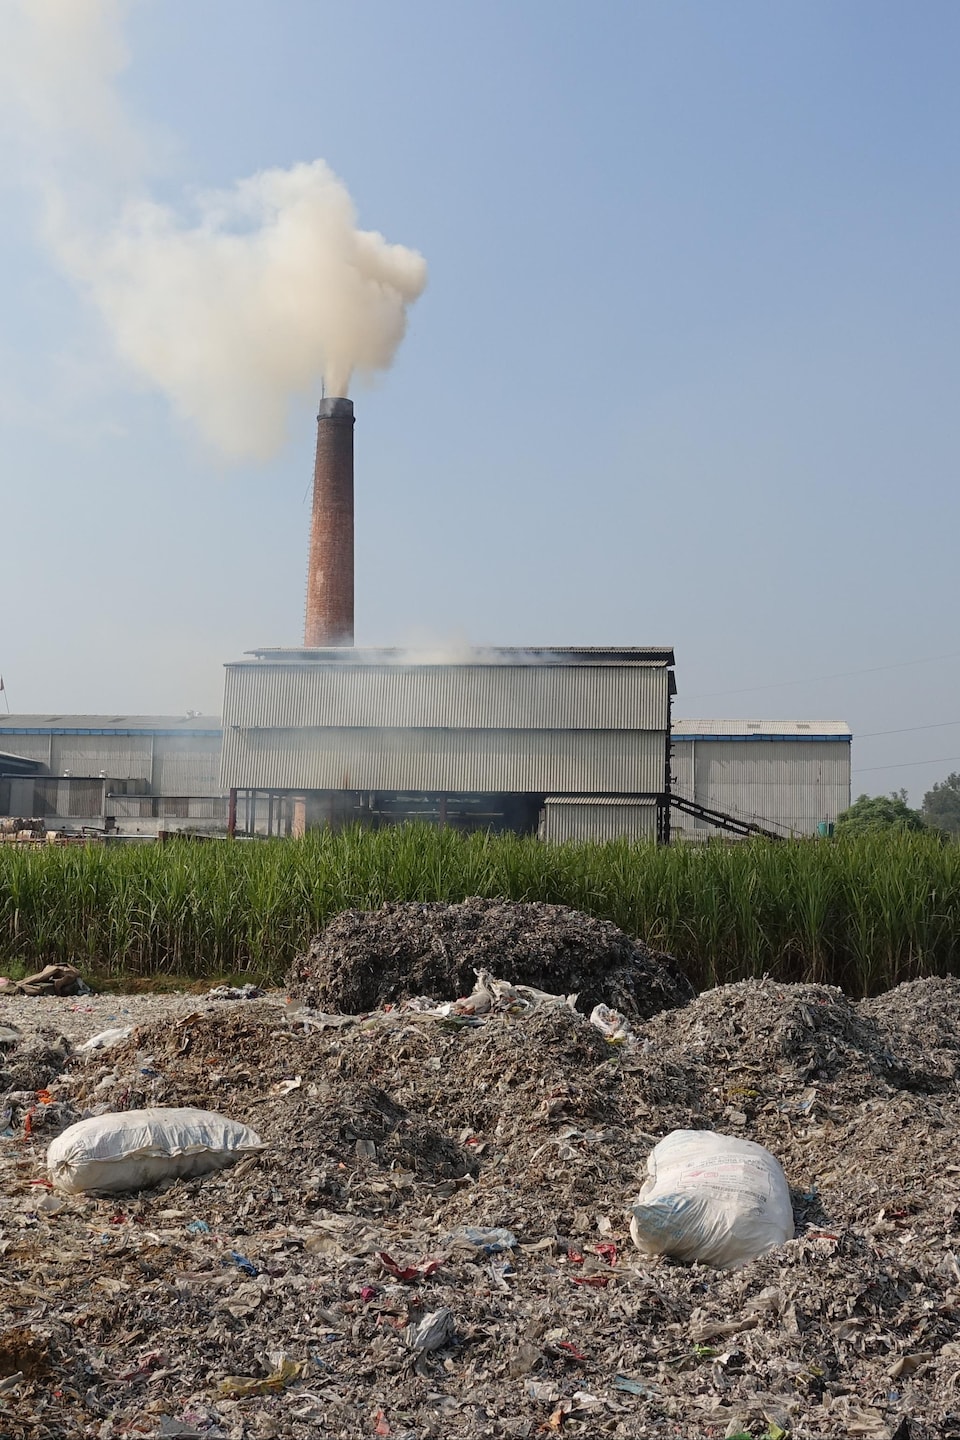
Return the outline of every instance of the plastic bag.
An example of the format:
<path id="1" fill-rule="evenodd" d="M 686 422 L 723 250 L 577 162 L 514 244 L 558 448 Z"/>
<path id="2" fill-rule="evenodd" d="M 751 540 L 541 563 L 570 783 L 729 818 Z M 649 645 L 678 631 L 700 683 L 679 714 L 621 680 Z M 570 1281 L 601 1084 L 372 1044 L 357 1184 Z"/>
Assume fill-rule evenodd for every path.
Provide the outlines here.
<path id="1" fill-rule="evenodd" d="M 134 1026 L 124 1026 L 105 1029 L 76 1047 L 79 1052 L 93 1052 L 111 1048 L 129 1037 L 133 1030 Z"/>
<path id="2" fill-rule="evenodd" d="M 259 1136 L 249 1127 L 214 1112 L 188 1108 L 155 1108 L 94 1116 L 70 1126 L 48 1146 L 46 1170 L 56 1189 L 66 1193 L 130 1191 L 148 1187 L 167 1179 L 201 1174 L 220 1169 L 264 1148 Z"/>
<path id="3" fill-rule="evenodd" d="M 701 1262 L 719 1269 L 736 1268 L 783 1244 L 795 1234 L 789 1186 L 778 1160 L 757 1143 L 707 1131 L 674 1130 L 654 1148 L 647 1160 L 647 1178 L 632 1209 L 631 1235 L 637 1247 L 645 1253 Z"/>
<path id="4" fill-rule="evenodd" d="M 593 1009 L 589 1018 L 592 1025 L 601 1031 L 611 1044 L 624 1044 L 634 1040 L 634 1035 L 628 1021 L 619 1011 L 610 1008 L 603 1004 L 597 1004 Z"/>

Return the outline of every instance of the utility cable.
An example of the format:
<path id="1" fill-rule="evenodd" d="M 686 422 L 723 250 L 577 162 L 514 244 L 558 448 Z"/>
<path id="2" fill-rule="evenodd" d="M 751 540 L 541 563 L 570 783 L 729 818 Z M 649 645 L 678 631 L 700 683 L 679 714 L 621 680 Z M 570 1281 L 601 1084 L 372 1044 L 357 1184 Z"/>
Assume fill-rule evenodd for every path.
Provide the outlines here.
<path id="1" fill-rule="evenodd" d="M 865 773 L 872 771 L 907 768 L 916 766 L 951 763 L 960 761 L 960 755 L 950 757 L 939 757 L 927 760 L 865 767 L 855 767 L 852 773 L 857 774 Z"/>
<path id="2" fill-rule="evenodd" d="M 769 684 L 715 692 L 706 692 L 684 697 L 684 703 L 691 701 L 730 695 L 747 694 L 787 687 L 813 684 L 855 676 L 878 673 L 960 658 L 960 652 L 951 652 L 947 654 L 875 667 L 854 670 L 805 679 L 791 680 Z"/>
<path id="3" fill-rule="evenodd" d="M 940 722 L 877 732 L 856 733 L 855 738 L 858 740 L 880 736 L 908 733 L 939 728 L 946 728 L 951 726 L 960 725 L 960 720 L 948 722 Z"/>

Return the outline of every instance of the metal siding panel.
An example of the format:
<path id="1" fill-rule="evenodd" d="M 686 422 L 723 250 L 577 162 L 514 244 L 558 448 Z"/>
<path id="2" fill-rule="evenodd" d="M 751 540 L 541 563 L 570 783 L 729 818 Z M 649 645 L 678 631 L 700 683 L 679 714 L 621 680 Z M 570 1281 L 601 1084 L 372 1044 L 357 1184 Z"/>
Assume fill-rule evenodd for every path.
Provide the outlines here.
<path id="1" fill-rule="evenodd" d="M 671 745 L 671 764 L 672 792 L 687 798 L 694 798 L 695 790 L 694 764 L 697 748 L 696 742 Z M 677 810 L 672 810 L 670 817 L 671 834 L 676 838 L 699 837 L 701 830 L 696 824 L 694 817 Z"/>
<path id="2" fill-rule="evenodd" d="M 10 778 L 10 788 L 9 815 L 25 818 L 34 817 L 35 791 L 35 782 L 32 778 Z"/>
<path id="3" fill-rule="evenodd" d="M 541 835 L 544 840 L 555 843 L 570 841 L 589 841 L 600 842 L 623 838 L 642 840 L 656 838 L 656 804 L 649 802 L 644 804 L 617 806 L 569 803 L 545 805 Z"/>
<path id="4" fill-rule="evenodd" d="M 692 798 L 694 791 L 694 759 L 696 751 L 696 743 L 686 743 L 671 746 L 671 777 L 672 789 L 675 793 Z"/>
<path id="5" fill-rule="evenodd" d="M 662 789 L 665 733 L 656 731 L 319 729 L 225 730 L 222 776 L 224 787 L 250 788 L 546 792 L 571 791 L 658 793 Z"/>
<path id="6" fill-rule="evenodd" d="M 503 666 L 483 665 L 360 667 L 263 664 L 227 667 L 223 726 L 289 728 L 305 724 L 328 727 L 378 726 L 412 729 L 435 726 L 468 729 L 667 729 L 669 672 L 664 668 L 637 666 Z"/>
<path id="7" fill-rule="evenodd" d="M 221 743 L 219 737 L 184 736 L 156 736 L 152 787 L 155 794 L 170 796 L 210 796 L 219 794 L 221 788 L 219 779 Z"/>
<path id="8" fill-rule="evenodd" d="M 6 752 L 23 758 L 40 762 L 49 767 L 50 759 L 50 737 L 41 735 L 20 735 L 12 734 L 6 735 L 0 734 L 0 747 Z"/>
<path id="9" fill-rule="evenodd" d="M 720 742 L 702 741 L 697 746 L 697 799 L 713 807 L 744 818 L 764 820 L 780 829 L 802 835 L 814 835 L 819 821 L 834 821 L 850 801 L 850 745 L 843 740 L 836 743 L 771 742 L 760 746 L 733 740 Z"/>
<path id="10" fill-rule="evenodd" d="M 54 735 L 52 741 L 51 772 L 62 775 L 67 769 L 74 775 L 97 776 L 102 769 L 109 778 L 122 779 L 141 778 L 149 781 L 151 776 L 152 739 L 149 733 L 136 736 L 95 735 Z"/>

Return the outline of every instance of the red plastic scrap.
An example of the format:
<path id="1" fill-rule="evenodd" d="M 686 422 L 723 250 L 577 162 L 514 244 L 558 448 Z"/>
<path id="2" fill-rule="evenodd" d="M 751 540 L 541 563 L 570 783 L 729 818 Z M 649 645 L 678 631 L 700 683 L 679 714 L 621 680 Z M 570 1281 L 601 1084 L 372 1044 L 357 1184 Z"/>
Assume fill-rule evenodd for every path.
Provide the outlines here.
<path id="1" fill-rule="evenodd" d="M 572 1342 L 566 1341 L 558 1342 L 558 1348 L 566 1352 L 575 1359 L 581 1361 L 585 1361 L 588 1357 Z"/>
<path id="2" fill-rule="evenodd" d="M 436 1259 L 418 1264 L 401 1267 L 387 1252 L 377 1252 L 380 1260 L 389 1273 L 402 1283 L 412 1283 L 420 1279 L 428 1278 L 440 1268 L 441 1261 Z"/>
<path id="3" fill-rule="evenodd" d="M 568 1263 L 578 1265 L 584 1263 L 584 1256 L 582 1252 L 572 1248 L 568 1248 L 567 1253 L 567 1257 Z"/>
<path id="4" fill-rule="evenodd" d="M 570 1277 L 573 1284 L 583 1286 L 591 1286 L 601 1288 L 607 1286 L 612 1277 L 608 1274 L 592 1274 L 588 1275 Z"/>
<path id="5" fill-rule="evenodd" d="M 375 1416 L 375 1426 L 374 1433 L 379 1436 L 387 1436 L 391 1433 L 389 1424 L 382 1409 L 378 1409 Z"/>
<path id="6" fill-rule="evenodd" d="M 617 1245 L 608 1241 L 595 1246 L 595 1253 L 601 1258 L 606 1260 L 611 1267 L 617 1264 Z"/>
<path id="7" fill-rule="evenodd" d="M 380 1293 L 379 1287 L 375 1285 L 369 1284 L 362 1287 L 360 1293 L 360 1297 L 365 1303 L 369 1303 L 373 1299 Z"/>

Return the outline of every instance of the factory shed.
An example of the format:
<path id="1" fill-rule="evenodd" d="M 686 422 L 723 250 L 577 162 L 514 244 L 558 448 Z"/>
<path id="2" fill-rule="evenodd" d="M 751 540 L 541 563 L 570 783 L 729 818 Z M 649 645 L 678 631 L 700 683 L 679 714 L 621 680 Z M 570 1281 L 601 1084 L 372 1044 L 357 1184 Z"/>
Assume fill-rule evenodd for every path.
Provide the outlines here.
<path id="1" fill-rule="evenodd" d="M 0 716 L 0 816 L 44 817 L 53 827 L 88 828 L 147 835 L 181 827 L 183 822 L 202 822 L 222 828 L 226 820 L 226 800 L 219 788 L 221 729 L 219 716 L 166 716 L 13 714 Z"/>
<path id="2" fill-rule="evenodd" d="M 672 731 L 672 787 L 674 795 L 742 820 L 756 823 L 784 836 L 808 836 L 822 834 L 850 804 L 852 734 L 847 724 L 833 721 L 700 720 L 674 720 Z M 718 833 L 707 820 L 676 812 L 673 819 L 673 834 L 676 839 L 702 840 Z"/>
<path id="3" fill-rule="evenodd" d="M 561 838 L 612 799 L 631 801 L 619 809 L 624 829 L 605 814 L 603 832 L 666 838 L 670 703 L 674 689 L 672 648 L 496 648 L 472 651 L 456 660 L 399 650 L 331 648 L 259 651 L 226 667 L 221 781 L 225 789 L 239 793 L 239 827 L 248 828 L 267 800 L 272 831 L 283 833 L 318 825 L 381 824 L 414 817 L 467 828 L 515 830 Z"/>

